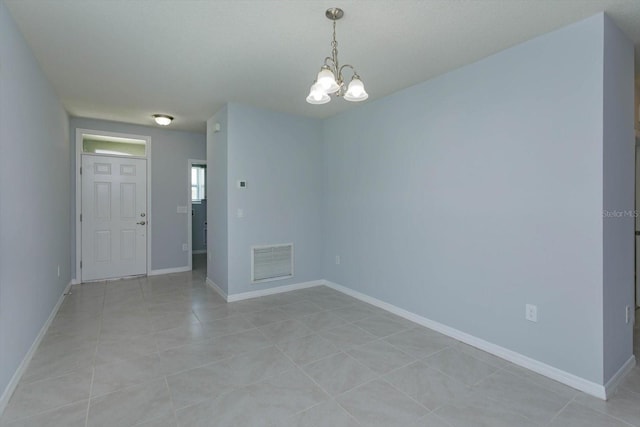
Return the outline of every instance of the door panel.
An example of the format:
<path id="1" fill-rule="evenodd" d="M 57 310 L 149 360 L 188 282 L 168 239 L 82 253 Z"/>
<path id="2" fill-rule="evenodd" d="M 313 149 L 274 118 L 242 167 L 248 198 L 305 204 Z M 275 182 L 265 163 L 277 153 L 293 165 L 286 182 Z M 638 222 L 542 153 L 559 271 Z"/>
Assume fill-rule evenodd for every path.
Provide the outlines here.
<path id="1" fill-rule="evenodd" d="M 82 154 L 82 161 L 82 240 L 82 281 L 88 281 L 146 274 L 147 256 L 146 210 L 146 160 Z"/>

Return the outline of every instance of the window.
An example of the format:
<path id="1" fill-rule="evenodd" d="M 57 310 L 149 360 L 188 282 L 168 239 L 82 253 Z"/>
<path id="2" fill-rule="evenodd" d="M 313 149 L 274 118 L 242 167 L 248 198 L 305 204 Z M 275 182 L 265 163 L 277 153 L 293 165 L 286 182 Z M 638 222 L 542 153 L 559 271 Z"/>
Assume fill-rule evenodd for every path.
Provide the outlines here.
<path id="1" fill-rule="evenodd" d="M 191 195 L 192 203 L 201 203 L 202 200 L 206 198 L 205 184 L 206 180 L 206 165 L 193 165 L 191 169 Z"/>
<path id="2" fill-rule="evenodd" d="M 91 135 L 83 135 L 82 146 L 83 153 L 89 153 L 103 155 L 127 156 L 146 157 L 146 141 L 136 139 L 111 136 Z"/>

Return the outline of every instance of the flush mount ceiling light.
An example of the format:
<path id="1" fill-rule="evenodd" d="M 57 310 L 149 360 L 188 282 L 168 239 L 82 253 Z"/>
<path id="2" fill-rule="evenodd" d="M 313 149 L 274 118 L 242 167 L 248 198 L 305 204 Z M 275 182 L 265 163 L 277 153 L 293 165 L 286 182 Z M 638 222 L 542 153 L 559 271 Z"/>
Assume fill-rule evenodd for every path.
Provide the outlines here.
<path id="1" fill-rule="evenodd" d="M 339 8 L 330 8 L 325 12 L 326 17 L 333 21 L 333 39 L 331 43 L 332 48 L 331 57 L 326 57 L 323 65 L 314 82 L 306 99 L 309 104 L 323 104 L 328 103 L 331 99 L 330 94 L 334 94 L 338 96 L 343 96 L 345 100 L 355 102 L 363 101 L 367 99 L 368 95 L 361 80 L 354 67 L 348 64 L 339 65 L 336 35 L 336 21 L 344 16 L 343 10 Z M 352 77 L 350 83 L 346 87 L 343 76 L 343 71 L 346 67 L 352 71 Z"/>
<path id="2" fill-rule="evenodd" d="M 157 124 L 162 126 L 166 126 L 170 124 L 173 120 L 174 118 L 171 116 L 163 114 L 153 114 L 152 116 Z"/>

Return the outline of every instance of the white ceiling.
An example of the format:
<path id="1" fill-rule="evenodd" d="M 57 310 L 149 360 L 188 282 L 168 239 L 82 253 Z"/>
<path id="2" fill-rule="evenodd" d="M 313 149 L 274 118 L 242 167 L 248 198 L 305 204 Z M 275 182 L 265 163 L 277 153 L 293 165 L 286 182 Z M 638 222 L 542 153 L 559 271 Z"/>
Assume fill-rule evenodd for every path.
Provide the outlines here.
<path id="1" fill-rule="evenodd" d="M 327 117 L 356 105 L 340 99 L 314 107 L 305 102 L 308 89 L 324 59 L 330 52 L 331 22 L 323 16 L 326 8 L 337 6 L 345 10 L 345 17 L 338 22 L 337 34 L 340 62 L 355 65 L 372 100 L 477 60 L 541 34 L 605 11 L 634 42 L 636 49 L 636 69 L 640 69 L 640 0 L 284 0 L 199 0 L 4 0 L 70 115 L 152 125 L 152 113 L 172 114 L 176 119 L 171 128 L 204 131 L 206 122 L 225 102 L 233 101 L 313 117 Z"/>

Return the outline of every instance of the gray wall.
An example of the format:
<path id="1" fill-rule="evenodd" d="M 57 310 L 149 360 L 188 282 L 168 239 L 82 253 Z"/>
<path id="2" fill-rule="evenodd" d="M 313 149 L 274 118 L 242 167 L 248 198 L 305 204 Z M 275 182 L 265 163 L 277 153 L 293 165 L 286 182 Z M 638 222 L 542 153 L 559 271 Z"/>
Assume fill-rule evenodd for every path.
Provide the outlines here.
<path id="1" fill-rule="evenodd" d="M 70 279 L 69 232 L 69 156 L 68 119 L 66 113 L 9 14 L 4 3 L 0 1 L 0 396 L 4 392 L 10 380 L 58 301 Z"/>
<path id="2" fill-rule="evenodd" d="M 603 382 L 602 230 L 603 166 L 603 19 L 602 14 L 542 36 L 446 74 L 327 120 L 324 125 L 326 173 L 324 268 L 325 278 L 597 383 Z M 538 323 L 527 322 L 524 317 L 526 303 L 538 305 Z M 341 255 L 341 265 L 334 265 L 335 255 Z"/>
<path id="3" fill-rule="evenodd" d="M 227 213 L 228 225 L 228 294 L 234 294 L 321 279 L 321 249 L 322 245 L 321 216 L 323 198 L 322 185 L 323 168 L 321 122 L 317 120 L 230 103 L 227 107 L 228 119 Z M 269 244 L 294 243 L 294 278 L 255 284 L 251 284 L 251 246 Z M 237 189 L 237 182 L 240 178 L 247 181 L 247 189 Z M 237 209 L 244 209 L 244 218 L 238 218 Z"/>
<path id="4" fill-rule="evenodd" d="M 207 277 L 228 294 L 228 219 L 227 215 L 228 197 L 227 181 L 228 145 L 228 114 L 227 105 L 207 121 L 207 183 L 206 187 L 207 197 L 208 249 Z M 215 131 L 216 124 L 220 124 L 220 131 Z"/>
<path id="5" fill-rule="evenodd" d="M 606 383 L 629 358 L 633 351 L 633 320 L 625 324 L 625 310 L 628 305 L 633 314 L 634 307 L 634 219 L 631 213 L 634 208 L 635 155 L 634 114 L 634 54 L 633 45 L 608 17 L 604 16 L 604 118 L 603 126 L 604 133 L 604 192 L 603 207 L 606 212 L 624 212 L 623 216 L 605 216 L 603 229 L 604 243 L 603 253 L 604 257 L 603 307 L 604 311 L 604 382 Z"/>
<path id="6" fill-rule="evenodd" d="M 206 138 L 204 134 L 181 131 L 175 131 L 151 127 L 91 119 L 72 117 L 70 121 L 71 134 L 70 138 L 72 146 L 75 147 L 75 132 L 76 128 L 151 136 L 152 146 L 151 196 L 152 200 L 152 211 L 150 221 L 152 233 L 152 270 L 183 267 L 188 265 L 188 252 L 182 251 L 182 244 L 188 242 L 187 213 L 177 213 L 177 206 L 187 206 L 190 193 L 187 186 L 190 172 L 187 163 L 189 158 L 201 159 L 206 157 Z M 72 170 L 71 181 L 72 195 L 71 210 L 75 217 L 75 160 L 75 150 L 71 155 Z M 72 230 L 72 256 L 73 270 L 75 274 L 75 224 Z"/>

